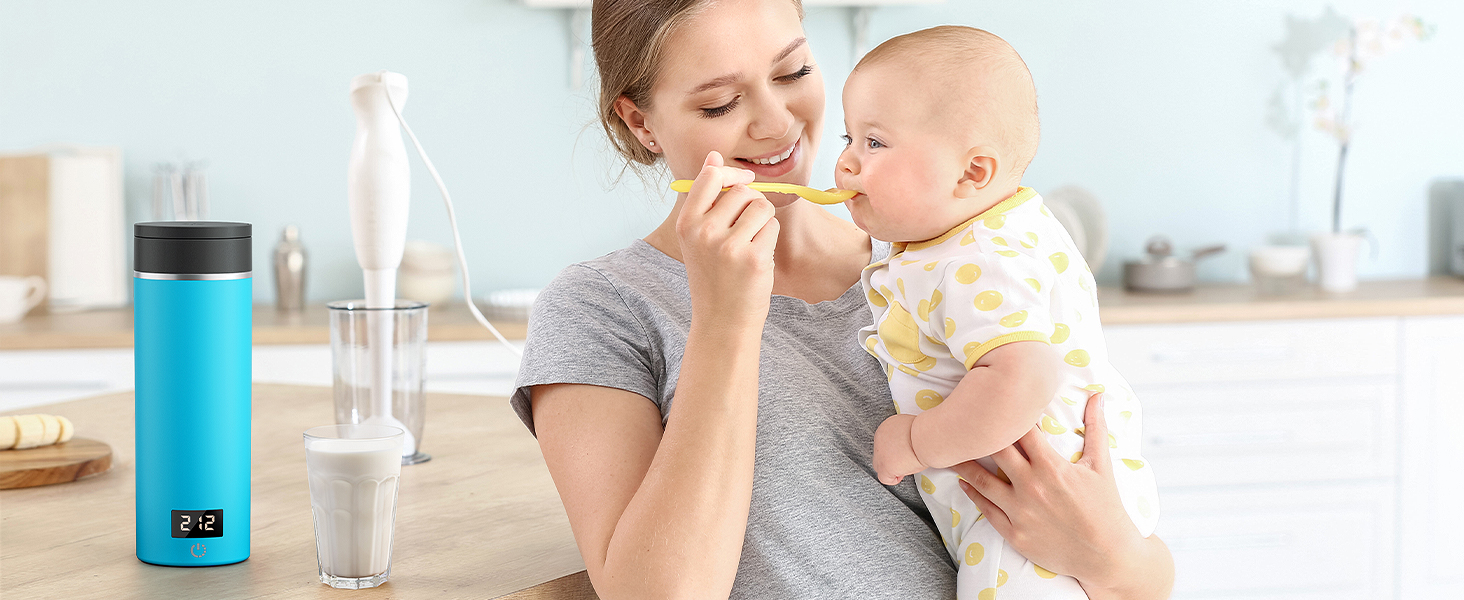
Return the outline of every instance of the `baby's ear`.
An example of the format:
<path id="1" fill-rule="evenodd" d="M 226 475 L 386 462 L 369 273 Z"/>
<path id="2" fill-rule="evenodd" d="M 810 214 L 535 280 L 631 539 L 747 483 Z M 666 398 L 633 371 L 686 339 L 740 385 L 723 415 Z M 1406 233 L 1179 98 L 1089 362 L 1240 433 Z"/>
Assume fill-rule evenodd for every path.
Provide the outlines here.
<path id="1" fill-rule="evenodd" d="M 978 146 L 967 151 L 965 159 L 965 169 L 957 183 L 955 195 L 959 197 L 968 197 L 973 196 L 993 182 L 996 178 L 999 162 L 998 154 L 994 148 L 987 146 Z"/>

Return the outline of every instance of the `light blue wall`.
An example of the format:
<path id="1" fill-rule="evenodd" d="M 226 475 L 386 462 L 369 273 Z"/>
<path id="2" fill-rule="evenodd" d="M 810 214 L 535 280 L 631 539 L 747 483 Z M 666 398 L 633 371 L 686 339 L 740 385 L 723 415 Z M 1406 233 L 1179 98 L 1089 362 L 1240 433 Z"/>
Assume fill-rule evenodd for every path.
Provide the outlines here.
<path id="1" fill-rule="evenodd" d="M 409 75 L 412 91 L 406 114 L 452 190 L 478 290 L 542 285 L 565 265 L 616 249 L 653 228 L 670 205 L 629 178 L 609 190 L 615 169 L 594 119 L 590 86 L 575 92 L 568 87 L 569 18 L 565 12 L 527 9 L 510 0 L 147 2 L 0 0 L 0 151 L 56 142 L 118 145 L 126 153 L 128 221 L 146 220 L 153 163 L 184 158 L 208 160 L 214 217 L 256 224 L 256 263 L 262 272 L 281 226 L 296 222 L 311 254 L 310 298 L 317 301 L 361 295 L 344 200 L 344 172 L 354 127 L 345 92 L 351 76 L 384 68 Z M 1181 248 L 1221 240 L 1234 250 L 1201 270 L 1208 280 L 1244 280 L 1244 250 L 1286 226 L 1290 147 L 1263 125 L 1267 99 L 1285 76 L 1269 47 L 1283 36 L 1285 14 L 1317 15 L 1323 1 L 1229 2 L 1005 0 L 951 1 L 939 5 L 876 9 L 871 26 L 872 41 L 944 22 L 977 25 L 1006 37 L 1024 55 L 1038 82 L 1044 129 L 1042 148 L 1027 181 L 1040 191 L 1071 183 L 1092 189 L 1110 212 L 1113 244 L 1104 280 L 1114 281 L 1118 259 L 1135 256 L 1148 235 L 1167 232 Z M 1431 179 L 1464 173 L 1464 2 L 1336 2 L 1343 14 L 1388 17 L 1407 9 L 1438 25 L 1436 38 L 1386 57 L 1358 85 L 1356 109 L 1359 125 L 1348 180 L 1345 226 L 1368 226 L 1381 243 L 1378 257 L 1361 265 L 1364 277 L 1410 277 L 1425 273 L 1425 191 Z M 837 148 L 838 90 L 851 65 L 848 13 L 841 9 L 811 9 L 805 24 L 830 88 L 828 148 Z M 1333 150 L 1326 137 L 1307 131 L 1302 184 L 1303 228 L 1327 227 Z M 410 238 L 451 243 L 441 202 L 425 171 L 415 166 Z M 830 184 L 834 152 L 819 157 L 814 184 Z M 270 277 L 258 277 L 255 294 L 262 300 L 274 297 Z"/>

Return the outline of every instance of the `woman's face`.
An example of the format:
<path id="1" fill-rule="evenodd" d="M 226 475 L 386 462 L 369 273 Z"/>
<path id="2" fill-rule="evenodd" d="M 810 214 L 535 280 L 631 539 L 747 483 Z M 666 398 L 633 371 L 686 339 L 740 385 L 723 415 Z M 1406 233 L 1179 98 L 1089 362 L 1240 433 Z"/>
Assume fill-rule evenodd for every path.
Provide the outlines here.
<path id="1" fill-rule="evenodd" d="M 822 78 L 805 38 L 795 6 L 788 0 L 725 0 L 715 3 L 674 32 L 665 49 L 665 58 L 651 93 L 651 105 L 645 113 L 645 133 L 657 144 L 650 149 L 662 153 L 673 175 L 679 179 L 695 178 L 710 150 L 720 152 L 729 165 L 754 171 L 758 180 L 807 184 L 821 131 L 825 97 Z M 778 194 L 769 197 L 777 206 L 791 203 L 797 197 Z"/>

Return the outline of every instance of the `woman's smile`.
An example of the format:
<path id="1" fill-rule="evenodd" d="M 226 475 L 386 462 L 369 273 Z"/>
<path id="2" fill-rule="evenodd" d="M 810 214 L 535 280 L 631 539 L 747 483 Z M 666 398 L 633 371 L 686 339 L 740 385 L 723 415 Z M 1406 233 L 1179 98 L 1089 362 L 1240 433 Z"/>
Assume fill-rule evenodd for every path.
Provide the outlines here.
<path id="1" fill-rule="evenodd" d="M 785 175 L 792 171 L 801 162 L 802 154 L 801 139 L 794 142 L 791 146 L 758 156 L 746 157 L 738 157 L 734 159 L 739 167 L 753 171 L 759 180 L 767 180 Z"/>

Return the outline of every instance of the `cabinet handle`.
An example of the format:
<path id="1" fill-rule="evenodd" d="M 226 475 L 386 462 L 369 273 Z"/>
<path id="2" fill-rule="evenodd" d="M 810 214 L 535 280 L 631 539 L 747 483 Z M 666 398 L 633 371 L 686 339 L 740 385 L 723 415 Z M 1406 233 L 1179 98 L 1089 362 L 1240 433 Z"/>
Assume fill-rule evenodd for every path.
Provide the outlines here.
<path id="1" fill-rule="evenodd" d="M 1272 362 L 1285 359 L 1292 353 L 1288 346 L 1254 346 L 1248 347 L 1214 348 L 1198 350 L 1168 349 L 1156 349 L 1151 354 L 1151 360 L 1156 363 L 1167 364 L 1188 364 L 1206 362 L 1234 363 Z"/>
<path id="2" fill-rule="evenodd" d="M 1262 431 L 1249 431 L 1156 435 L 1148 436 L 1148 444 L 1153 446 L 1176 447 L 1270 444 L 1284 443 L 1291 439 L 1291 432 L 1287 430 L 1266 430 Z"/>

